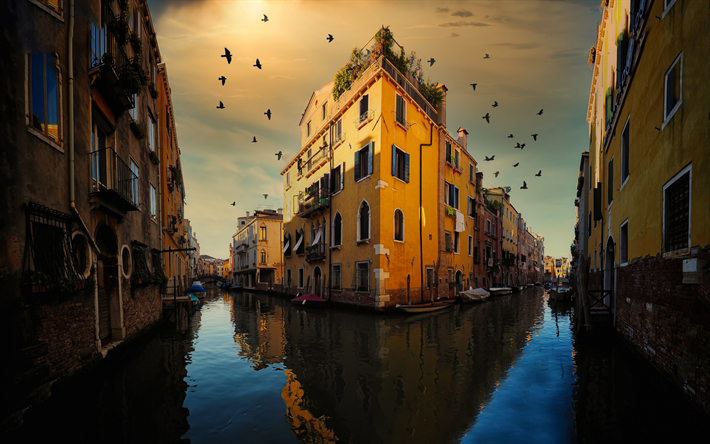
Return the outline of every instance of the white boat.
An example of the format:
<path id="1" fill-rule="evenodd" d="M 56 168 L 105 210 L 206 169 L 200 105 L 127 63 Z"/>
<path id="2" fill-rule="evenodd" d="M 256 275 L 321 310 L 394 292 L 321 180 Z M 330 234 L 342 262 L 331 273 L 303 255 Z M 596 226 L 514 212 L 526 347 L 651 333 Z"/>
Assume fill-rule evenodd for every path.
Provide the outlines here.
<path id="1" fill-rule="evenodd" d="M 490 296 L 489 292 L 482 288 L 478 288 L 474 289 L 470 286 L 469 289 L 464 291 L 459 291 L 459 296 L 464 303 L 480 301 L 486 300 Z"/>
<path id="2" fill-rule="evenodd" d="M 500 286 L 496 287 L 492 287 L 488 289 L 492 295 L 499 295 L 512 294 L 512 290 L 510 287 L 504 286 Z"/>

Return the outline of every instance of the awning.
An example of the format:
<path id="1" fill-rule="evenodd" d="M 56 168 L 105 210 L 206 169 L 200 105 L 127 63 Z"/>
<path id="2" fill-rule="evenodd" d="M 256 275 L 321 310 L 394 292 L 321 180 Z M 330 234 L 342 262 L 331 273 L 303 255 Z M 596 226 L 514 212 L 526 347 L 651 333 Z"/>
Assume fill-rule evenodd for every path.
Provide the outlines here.
<path id="1" fill-rule="evenodd" d="M 312 245 L 317 245 L 320 239 L 322 230 L 320 228 L 317 232 L 315 237 L 312 243 Z"/>
<path id="2" fill-rule="evenodd" d="M 291 239 L 287 240 L 286 244 L 283 250 L 282 249 L 282 254 L 285 254 L 288 249 L 289 249 L 290 245 L 290 240 Z"/>
<path id="3" fill-rule="evenodd" d="M 304 236 L 300 236 L 300 237 L 297 242 L 294 246 L 292 251 L 297 251 L 301 244 Z"/>

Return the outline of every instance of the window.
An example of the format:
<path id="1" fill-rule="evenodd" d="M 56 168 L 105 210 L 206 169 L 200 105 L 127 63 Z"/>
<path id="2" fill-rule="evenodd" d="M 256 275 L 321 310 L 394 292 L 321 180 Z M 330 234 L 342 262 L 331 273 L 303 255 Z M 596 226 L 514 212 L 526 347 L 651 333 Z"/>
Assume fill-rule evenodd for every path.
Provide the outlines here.
<path id="1" fill-rule="evenodd" d="M 469 166 L 469 179 L 470 183 L 475 183 L 475 173 L 474 166 L 475 165 L 471 164 Z"/>
<path id="2" fill-rule="evenodd" d="M 308 138 L 311 134 L 311 121 L 308 121 L 306 127 L 306 135 Z"/>
<path id="3" fill-rule="evenodd" d="M 453 248 L 453 243 L 452 236 L 450 232 L 445 232 L 445 251 L 448 252 L 452 252 Z"/>
<path id="4" fill-rule="evenodd" d="M 59 104 L 58 72 L 55 66 L 57 63 L 56 58 L 48 54 L 41 53 L 29 55 L 29 74 L 30 78 L 28 83 L 29 103 L 30 127 L 40 132 L 56 144 L 60 143 Z"/>
<path id="5" fill-rule="evenodd" d="M 299 254 L 304 254 L 305 250 L 305 243 L 303 229 L 302 229 L 298 231 L 297 232 L 297 238 L 296 253 Z"/>
<path id="6" fill-rule="evenodd" d="M 303 288 L 304 284 L 304 272 L 303 268 L 299 268 L 298 271 L 298 286 L 299 288 Z"/>
<path id="7" fill-rule="evenodd" d="M 291 186 L 290 175 L 290 171 L 289 171 L 287 172 L 286 173 L 286 187 L 290 187 Z"/>
<path id="8" fill-rule="evenodd" d="M 406 102 L 403 96 L 396 94 L 396 122 L 406 127 Z"/>
<path id="9" fill-rule="evenodd" d="M 150 208 L 151 218 L 155 218 L 157 214 L 156 209 L 156 191 L 155 187 L 151 184 L 150 185 Z"/>
<path id="10" fill-rule="evenodd" d="M 374 142 L 370 142 L 355 153 L 354 162 L 354 180 L 357 181 L 372 174 L 373 170 L 373 160 Z"/>
<path id="11" fill-rule="evenodd" d="M 622 133 L 621 144 L 621 163 L 622 161 L 621 169 L 622 167 L 621 175 L 622 189 L 629 175 L 629 120 L 628 118 L 626 124 Z"/>
<path id="12" fill-rule="evenodd" d="M 342 131 L 342 118 L 341 118 L 334 124 L 333 129 L 333 145 L 337 144 L 338 143 L 344 139 Z"/>
<path id="13" fill-rule="evenodd" d="M 459 189 L 446 181 L 445 186 L 445 204 L 446 204 L 454 208 L 459 209 Z"/>
<path id="14" fill-rule="evenodd" d="M 591 212 L 589 212 L 588 215 L 588 223 L 587 228 L 588 234 L 588 238 L 591 237 L 591 221 L 592 223 L 591 216 Z"/>
<path id="15" fill-rule="evenodd" d="M 322 106 L 322 120 L 325 120 L 327 115 L 327 106 L 328 102 L 326 100 Z"/>
<path id="16" fill-rule="evenodd" d="M 260 255 L 260 264 L 266 264 L 266 252 L 265 250 L 261 250 Z"/>
<path id="17" fill-rule="evenodd" d="M 457 170 L 460 164 L 460 151 L 458 150 L 454 150 L 454 165 L 456 166 Z"/>
<path id="18" fill-rule="evenodd" d="M 427 266 L 426 271 L 426 279 L 425 284 L 427 289 L 431 289 L 434 282 L 434 269 Z"/>
<path id="19" fill-rule="evenodd" d="M 266 241 L 267 239 L 267 227 L 265 226 L 261 226 L 260 229 L 260 241 Z"/>
<path id="20" fill-rule="evenodd" d="M 471 197 L 469 195 L 468 200 L 468 215 L 473 218 L 477 217 L 476 216 L 476 204 L 475 200 Z"/>
<path id="21" fill-rule="evenodd" d="M 664 8 L 663 15 L 665 18 L 665 15 L 675 3 L 677 1 L 675 0 L 664 0 Z"/>
<path id="22" fill-rule="evenodd" d="M 445 143 L 445 147 L 446 151 L 445 153 L 446 157 L 445 158 L 447 163 L 451 164 L 452 154 L 452 147 L 451 142 L 447 141 Z"/>
<path id="23" fill-rule="evenodd" d="M 455 231 L 453 234 L 454 234 L 453 241 L 453 245 L 454 253 L 458 254 L 460 252 L 459 248 L 460 240 L 460 233 Z"/>
<path id="24" fill-rule="evenodd" d="M 344 179 L 345 163 L 343 162 L 331 170 L 331 190 L 333 194 L 340 192 L 344 187 Z"/>
<path id="25" fill-rule="evenodd" d="M 291 286 L 292 278 L 292 271 L 290 268 L 286 270 L 286 284 L 287 286 Z"/>
<path id="26" fill-rule="evenodd" d="M 338 246 L 342 245 L 342 218 L 339 212 L 337 212 L 334 218 L 333 223 L 333 246 Z"/>
<path id="27" fill-rule="evenodd" d="M 609 87 L 606 92 L 605 99 L 605 128 L 608 128 L 608 125 L 612 118 L 613 102 L 612 89 L 613 88 Z"/>
<path id="28" fill-rule="evenodd" d="M 285 234 L 284 236 L 283 243 L 284 247 L 282 253 L 285 257 L 290 257 L 291 255 L 291 235 L 289 234 Z"/>
<path id="29" fill-rule="evenodd" d="M 307 172 L 311 170 L 312 166 L 312 159 L 311 161 L 312 153 L 312 149 L 308 149 L 306 153 L 307 164 L 306 165 L 306 170 Z"/>
<path id="30" fill-rule="evenodd" d="M 370 231 L 369 227 L 370 223 L 370 212 L 368 203 L 365 201 L 363 201 L 358 212 L 358 240 L 361 241 L 366 240 L 370 238 Z"/>
<path id="31" fill-rule="evenodd" d="M 394 241 L 404 241 L 404 218 L 403 213 L 400 209 L 396 209 L 394 213 Z"/>
<path id="32" fill-rule="evenodd" d="M 620 263 L 624 264 L 628 263 L 628 219 L 621 224 L 620 229 Z"/>
<path id="33" fill-rule="evenodd" d="M 60 0 L 29 0 L 42 8 L 50 12 L 53 12 L 57 14 L 61 17 L 61 9 Z"/>
<path id="34" fill-rule="evenodd" d="M 664 201 L 664 252 L 669 252 L 690 247 L 690 187 L 692 170 L 690 165 L 685 168 L 665 185 L 663 197 Z"/>
<path id="35" fill-rule="evenodd" d="M 664 100 L 664 127 L 676 111 L 682 102 L 682 52 L 675 60 L 666 73 L 664 83 L 665 87 Z"/>
<path id="36" fill-rule="evenodd" d="M 134 105 L 130 110 L 130 115 L 133 120 L 137 122 L 138 118 L 137 113 L 137 111 L 139 107 L 138 99 L 141 97 L 136 94 L 132 94 L 132 100 L 134 104 Z"/>
<path id="37" fill-rule="evenodd" d="M 355 271 L 354 276 L 354 289 L 357 291 L 369 291 L 369 261 L 363 262 L 357 262 Z"/>
<path id="38" fill-rule="evenodd" d="M 612 156 L 612 158 L 608 164 L 608 172 L 607 170 L 608 178 L 608 182 L 607 186 L 608 192 L 608 205 L 611 205 L 613 201 L 613 162 L 614 160 Z"/>
<path id="39" fill-rule="evenodd" d="M 341 289 L 341 265 L 339 264 L 332 264 L 331 271 L 331 288 L 334 289 Z"/>
<path id="40" fill-rule="evenodd" d="M 132 193 L 132 199 L 136 206 L 139 206 L 139 168 L 135 162 L 131 158 L 130 165 L 131 171 L 133 175 L 131 183 Z"/>
<path id="41" fill-rule="evenodd" d="M 488 234 L 492 234 L 491 231 L 491 222 L 488 218 L 486 221 L 486 233 Z"/>
<path id="42" fill-rule="evenodd" d="M 149 112 L 148 114 L 148 139 L 147 137 L 148 148 L 152 151 L 156 150 L 155 149 L 155 123 L 153 118 L 151 114 Z"/>
<path id="43" fill-rule="evenodd" d="M 410 155 L 406 153 L 398 148 L 393 143 L 392 148 L 392 175 L 397 178 L 409 184 L 409 163 Z"/>
<path id="44" fill-rule="evenodd" d="M 469 235 L 468 238 L 468 255 L 471 256 L 473 255 L 473 237 Z"/>
<path id="45" fill-rule="evenodd" d="M 361 99 L 359 103 L 359 114 L 358 125 L 361 124 L 366 121 L 368 117 L 369 105 L 369 95 L 364 95 Z"/>

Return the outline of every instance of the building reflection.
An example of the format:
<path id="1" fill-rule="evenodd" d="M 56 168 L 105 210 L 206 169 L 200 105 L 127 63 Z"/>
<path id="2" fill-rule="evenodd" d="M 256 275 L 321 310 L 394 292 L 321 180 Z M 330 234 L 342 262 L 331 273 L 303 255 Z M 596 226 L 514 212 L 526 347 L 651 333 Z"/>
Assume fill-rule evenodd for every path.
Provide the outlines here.
<path id="1" fill-rule="evenodd" d="M 287 382 L 281 393 L 287 408 L 287 419 L 300 442 L 457 442 L 472 425 L 542 322 L 543 303 L 542 290 L 536 288 L 517 295 L 500 297 L 478 305 L 460 306 L 443 313 L 413 317 L 368 314 L 332 309 L 317 311 L 293 307 L 288 300 L 247 293 L 232 298 L 235 341 L 256 371 L 274 365 L 284 366 Z"/>

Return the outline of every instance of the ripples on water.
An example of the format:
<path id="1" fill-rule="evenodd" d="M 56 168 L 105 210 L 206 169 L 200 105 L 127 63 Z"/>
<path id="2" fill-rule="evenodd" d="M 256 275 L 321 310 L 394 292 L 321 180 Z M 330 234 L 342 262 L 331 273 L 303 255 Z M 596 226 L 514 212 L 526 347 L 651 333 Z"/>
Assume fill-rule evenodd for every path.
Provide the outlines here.
<path id="1" fill-rule="evenodd" d="M 382 315 L 335 309 L 316 310 L 293 307 L 287 299 L 252 293 L 229 293 L 208 289 L 206 305 L 195 316 L 188 332 L 177 333 L 168 326 L 112 368 L 60 391 L 43 406 L 27 416 L 27 424 L 17 436 L 26 441 L 79 442 L 173 442 L 180 439 L 192 442 L 303 443 L 500 443 L 634 442 L 658 442 L 654 438 L 667 437 L 673 442 L 690 442 L 702 435 L 703 419 L 650 375 L 647 368 L 636 361 L 629 363 L 626 349 L 604 343 L 575 351 L 570 306 L 550 304 L 539 287 L 519 293 L 432 314 L 409 316 L 394 314 Z"/>

